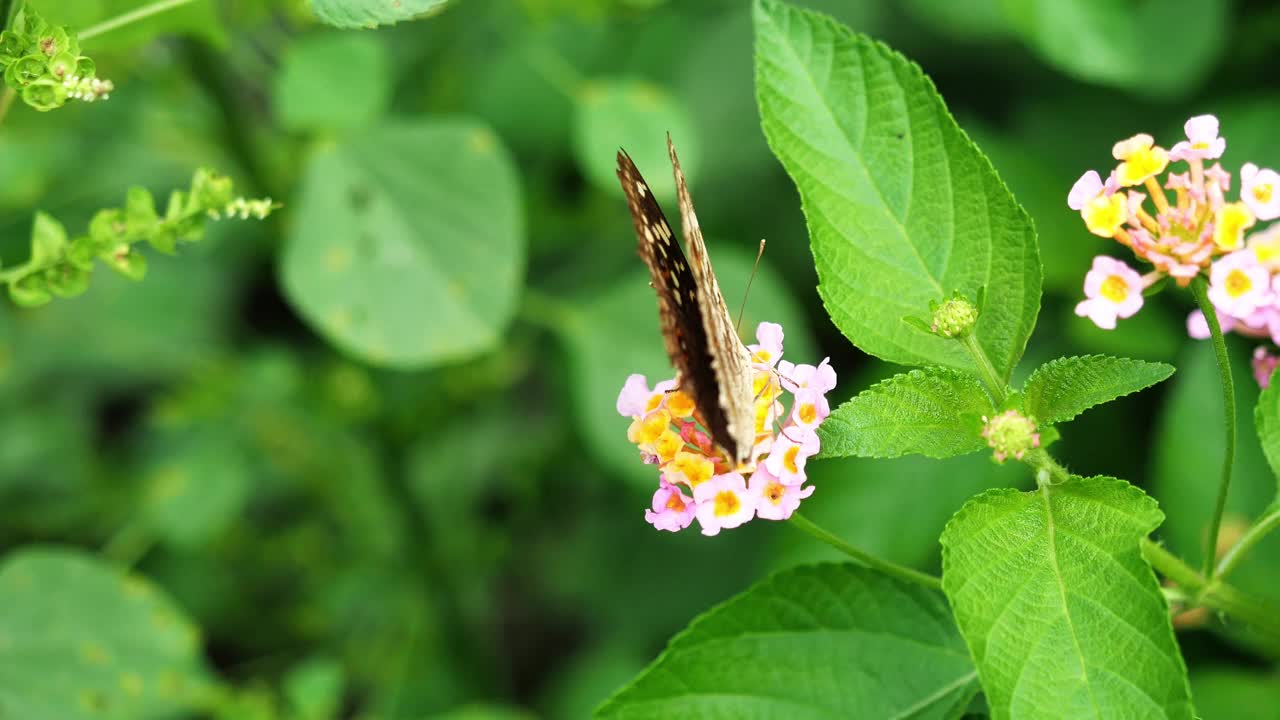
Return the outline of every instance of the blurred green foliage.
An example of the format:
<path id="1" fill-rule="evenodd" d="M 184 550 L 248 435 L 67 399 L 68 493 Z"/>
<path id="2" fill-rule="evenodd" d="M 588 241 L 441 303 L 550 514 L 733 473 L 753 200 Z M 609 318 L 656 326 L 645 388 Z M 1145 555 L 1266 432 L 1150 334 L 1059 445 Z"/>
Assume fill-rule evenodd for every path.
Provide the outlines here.
<path id="1" fill-rule="evenodd" d="M 746 308 L 745 329 L 764 319 L 785 323 L 789 357 L 833 360 L 842 400 L 896 371 L 851 348 L 821 305 L 797 191 L 768 150 L 755 106 L 749 3 L 732 0 L 466 0 L 409 23 L 438 2 L 405 2 L 401 17 L 349 16 L 391 26 L 346 32 L 321 24 L 303 0 L 200 0 L 80 43 L 116 88 L 109 101 L 38 113 L 16 103 L 0 124 L 0 255 L 8 269 L 27 259 L 35 210 L 78 229 L 136 185 L 162 197 L 206 164 L 233 178 L 246 195 L 274 197 L 286 206 L 263 223 L 215 223 L 177 258 L 146 251 L 151 270 L 141 283 L 100 272 L 82 296 L 33 309 L 0 306 L 0 606 L 0 708 L 20 718 L 149 717 L 175 711 L 220 718 L 580 718 L 640 670 L 695 616 L 774 569 L 829 556 L 787 526 L 757 523 L 715 538 L 657 533 L 641 518 L 655 480 L 627 446 L 613 401 L 628 372 L 667 376 L 655 311 L 611 161 L 619 144 L 632 153 L 662 199 L 670 197 L 664 132 L 678 144 L 726 297 L 735 311 L 760 237 L 769 242 Z M 1280 11 L 1268 3 L 1182 0 L 1149 23 L 1153 3 L 804 1 L 917 60 L 1038 228 L 1045 290 L 1039 322 L 1014 381 L 1054 356 L 1105 353 L 1175 364 L 1171 382 L 1084 413 L 1054 446 L 1073 472 L 1122 476 L 1150 492 L 1168 517 L 1158 535 L 1189 559 L 1199 554 L 1221 443 L 1212 351 L 1184 335 L 1188 298 L 1165 292 L 1110 334 L 1071 314 L 1090 258 L 1115 247 L 1085 232 L 1065 197 L 1082 170 L 1107 165 L 1112 141 L 1146 130 L 1170 144 L 1188 115 L 1216 112 L 1228 143 L 1224 164 L 1280 165 L 1273 67 L 1280 58 Z M 812 517 L 864 549 L 929 571 L 939 568 L 938 532 L 954 510 L 980 489 L 1029 483 L 1026 472 L 975 457 L 813 461 Z M 1188 618 L 1179 635 L 1204 718 L 1275 717 L 1276 662 L 1212 618 Z M 1275 496 L 1275 483 L 1250 428 L 1255 395 L 1245 363 L 1252 346 L 1235 337 L 1242 443 L 1227 521 L 1247 522 Z M 142 4 L 132 0 L 33 1 L 51 23 L 84 29 Z M 1280 598 L 1280 541 L 1274 536 L 1232 575 L 1244 588 Z M 63 652 L 55 675 L 23 653 L 33 627 Z M 25 705 L 46 682 L 50 705 Z M 315 0 L 320 17 L 338 3 Z"/>

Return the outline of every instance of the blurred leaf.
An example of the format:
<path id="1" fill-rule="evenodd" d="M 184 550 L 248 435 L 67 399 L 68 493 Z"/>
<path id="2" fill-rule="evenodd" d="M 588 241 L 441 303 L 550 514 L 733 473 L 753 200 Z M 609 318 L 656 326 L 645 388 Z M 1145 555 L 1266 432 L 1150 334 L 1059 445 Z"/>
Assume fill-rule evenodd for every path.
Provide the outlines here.
<path id="1" fill-rule="evenodd" d="M 369 363 L 402 368 L 420 368 L 464 358 L 499 345 L 514 309 L 523 270 L 525 235 L 516 169 L 496 135 L 483 126 L 463 119 L 382 126 L 318 151 L 310 158 L 294 223 L 283 252 L 282 279 L 287 296 L 308 322 L 337 346 Z"/>
<path id="2" fill-rule="evenodd" d="M 390 2 L 383 0 L 310 0 L 312 9 L 321 21 L 340 28 L 372 28 L 383 25 L 392 25 L 400 21 L 409 20 L 435 13 L 444 9 L 447 0 L 397 0 Z"/>
<path id="3" fill-rule="evenodd" d="M 616 642 L 590 648 L 577 654 L 570 662 L 568 667 L 558 673 L 549 684 L 548 698 L 542 713 L 544 718 L 589 718 L 601 701 L 640 672 L 647 664 L 647 656 L 636 652 L 623 643 Z"/>
<path id="4" fill-rule="evenodd" d="M 1168 304 L 1150 298 L 1139 313 L 1122 321 L 1117 329 L 1107 330 L 1098 327 L 1086 318 L 1075 316 L 1073 309 L 1077 301 L 1083 298 L 1083 292 L 1079 291 L 1071 296 L 1071 301 L 1053 316 L 1059 319 L 1056 327 L 1064 327 L 1074 347 L 1086 352 L 1152 360 L 1170 360 L 1176 356 L 1186 337 L 1186 315 L 1169 309 Z M 1089 268 L 1087 263 L 1080 268 L 1079 285 L 1083 283 L 1083 273 Z"/>
<path id="5" fill-rule="evenodd" d="M 1271 382 L 1268 387 L 1260 392 L 1254 414 L 1256 430 L 1263 453 L 1274 475 L 1280 480 L 1280 382 Z"/>
<path id="6" fill-rule="evenodd" d="M 215 0 L 195 0 L 190 3 L 159 12 L 140 20 L 123 25 L 84 41 L 81 45 L 85 51 L 97 52 L 132 48 L 162 36 L 180 34 L 198 37 L 218 46 L 226 45 L 227 36 L 215 4 Z M 26 0 L 27 4 L 35 8 L 52 24 L 69 26 L 77 32 L 153 4 L 152 0 Z M 111 72 L 105 72 L 106 77 L 111 77 Z"/>
<path id="7" fill-rule="evenodd" d="M 819 289 L 835 324 L 859 348 L 892 362 L 973 370 L 973 362 L 960 344 L 921 332 L 903 322 L 903 317 L 923 315 L 930 304 L 958 291 L 972 297 L 985 287 L 986 303 L 975 333 L 999 373 L 1007 377 L 1024 350 L 1039 308 L 1040 265 L 1031 224 L 980 152 L 955 125 L 929 80 L 903 57 L 824 18 L 769 0 L 756 3 L 758 95 L 765 135 L 801 192 L 820 280 Z"/>
<path id="8" fill-rule="evenodd" d="M 644 373 L 652 383 L 675 375 L 666 356 L 659 329 L 656 297 L 637 259 L 637 271 L 600 292 L 573 305 L 557 302 L 549 319 L 567 344 L 576 410 L 574 414 L 589 447 L 608 468 L 625 476 L 637 489 L 656 490 L 657 474 L 653 466 L 643 465 L 634 446 L 625 438 L 629 419 L 618 416 L 615 401 L 629 373 Z M 741 329 L 743 334 L 751 336 L 760 321 L 781 323 L 786 333 L 784 356 L 796 362 L 814 363 L 817 359 L 806 322 L 778 275 L 764 262 L 753 285 Z M 753 258 L 713 242 L 710 246 L 717 278 L 730 306 L 735 308 L 750 276 Z"/>
<path id="9" fill-rule="evenodd" d="M 358 128 L 368 125 L 382 114 L 389 102 L 391 91 L 390 62 L 384 47 L 375 34 L 327 33 L 305 36 L 287 46 L 279 73 L 276 77 L 273 98 L 276 115 L 284 127 L 297 131 Z"/>
<path id="10" fill-rule="evenodd" d="M 971 375 L 943 368 L 927 368 L 897 375 L 869 388 L 836 409 L 819 428 L 823 457 L 857 457 L 891 458 L 909 454 L 919 454 L 934 458 L 944 458 L 976 451 L 987 444 L 980 436 L 982 416 L 993 411 L 992 401 L 980 383 Z"/>
<path id="11" fill-rule="evenodd" d="M 313 658 L 291 669 L 283 681 L 284 693 L 294 711 L 294 716 L 300 720 L 327 720 L 337 717 L 342 703 L 344 676 L 342 665 L 334 660 L 322 658 Z"/>
<path id="12" fill-rule="evenodd" d="M 1115 478 L 1097 477 L 1041 486 L 1038 491 L 993 490 L 976 497 L 958 512 L 943 533 L 943 586 L 981 675 L 982 686 L 993 717 L 1071 718 L 1108 714 L 1119 708 L 1142 708 L 1145 715 L 1189 719 L 1193 716 L 1185 668 L 1170 624 L 1168 608 L 1151 569 L 1139 553 L 1139 541 L 1159 525 L 1163 517 L 1156 503 L 1135 487 Z"/>
<path id="13" fill-rule="evenodd" d="M 25 720 L 131 719 L 167 717 L 196 708 L 205 689 L 198 631 L 173 603 L 145 579 L 126 574 L 78 551 L 50 547 L 30 548 L 8 555 L 0 566 L 0 603 L 6 610 L 0 618 L 0 635 L 4 640 L 0 654 L 0 714 Z"/>
<path id="14" fill-rule="evenodd" d="M 846 459 L 811 462 L 807 467 L 809 480 L 818 489 L 805 506 L 805 516 L 862 550 L 898 563 L 932 571 L 940 567 L 939 535 L 950 518 L 968 499 L 987 488 L 1026 485 L 1031 478 L 1025 467 L 1014 463 L 996 464 L 988 454 L 973 454 L 938 460 L 917 455 L 893 459 Z M 773 533 L 775 568 L 807 562 L 836 560 L 845 557 L 825 545 L 815 544 L 807 534 L 781 531 Z"/>
<path id="15" fill-rule="evenodd" d="M 1150 363 L 1138 360 L 1097 355 L 1057 358 L 1034 370 L 1024 387 L 1024 407 L 1029 415 L 1041 424 L 1055 424 L 1073 419 L 1087 409 L 1139 391 L 1166 379 L 1174 373 L 1175 367 L 1162 363 Z"/>
<path id="16" fill-rule="evenodd" d="M 596 714 L 602 718 L 734 717 L 771 718 L 880 717 L 955 718 L 978 690 L 974 669 L 953 626 L 944 599 L 936 592 L 898 581 L 857 566 L 828 564 L 784 570 L 694 620 L 646 671 L 608 700 Z"/>
<path id="17" fill-rule="evenodd" d="M 524 709 L 497 705 L 479 704 L 465 706 L 442 714 L 430 716 L 429 720 L 536 720 L 536 716 Z"/>
<path id="18" fill-rule="evenodd" d="M 196 548 L 228 528 L 239 516 L 250 489 L 251 465 L 242 448 L 221 428 L 215 427 L 181 437 L 169 436 L 145 476 L 146 487 L 142 510 L 146 523 L 162 538 L 179 546 Z"/>
<path id="19" fill-rule="evenodd" d="M 43 212 L 36 212 L 32 230 L 30 262 L 34 265 L 43 265 L 56 261 L 62 254 L 67 242 L 67 234 L 62 224 L 55 218 Z"/>
<path id="20" fill-rule="evenodd" d="M 1204 720 L 1280 720 L 1280 678 L 1273 672 L 1268 674 L 1224 665 L 1215 667 L 1194 669 L 1190 676 L 1190 682 L 1197 711 Z"/>
<path id="21" fill-rule="evenodd" d="M 1104 0 L 1001 0 L 1007 19 L 1027 43 L 1048 62 L 1064 72 L 1086 80 L 1155 96 L 1179 96 L 1190 92 L 1202 82 L 1226 44 L 1227 6 L 1224 0 L 1170 0 L 1159 3 L 1115 3 Z M 1157 63 L 1148 62 L 1148 47 L 1132 40 L 1137 37 L 1179 37 L 1178 50 Z"/>
<path id="22" fill-rule="evenodd" d="M 665 138 L 669 132 L 680 155 L 682 169 L 687 177 L 696 178 L 700 155 L 698 139 L 683 107 L 662 88 L 644 81 L 619 79 L 592 82 L 579 92 L 573 127 L 573 149 L 578 163 L 588 178 L 599 188 L 613 195 L 621 196 L 616 170 L 616 156 L 619 148 L 626 149 L 659 199 L 674 199 L 675 189 Z"/>
<path id="23" fill-rule="evenodd" d="M 937 32 L 956 38 L 970 40 L 994 40 L 1009 36 L 1012 32 L 1001 5 L 1007 0 L 908 0 L 902 5 L 919 21 Z"/>

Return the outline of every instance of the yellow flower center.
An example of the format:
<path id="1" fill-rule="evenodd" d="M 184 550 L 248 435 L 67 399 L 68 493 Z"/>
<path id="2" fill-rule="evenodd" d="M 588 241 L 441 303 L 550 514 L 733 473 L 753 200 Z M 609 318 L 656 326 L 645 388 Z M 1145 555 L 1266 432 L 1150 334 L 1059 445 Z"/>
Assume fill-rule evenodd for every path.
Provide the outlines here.
<path id="1" fill-rule="evenodd" d="M 695 408 L 693 400 L 689 395 L 682 391 L 675 391 L 667 395 L 666 407 L 674 417 L 685 418 L 692 416 Z"/>
<path id="2" fill-rule="evenodd" d="M 1108 276 L 1102 283 L 1100 289 L 1100 293 L 1103 297 L 1112 302 L 1117 304 L 1125 300 L 1129 293 L 1129 285 L 1121 276 L 1112 274 Z"/>
<path id="3" fill-rule="evenodd" d="M 812 424 L 816 419 L 816 406 L 812 403 L 802 403 L 798 410 L 798 415 L 801 421 L 806 424 Z"/>
<path id="4" fill-rule="evenodd" d="M 1118 193 L 1108 196 L 1099 196 L 1085 206 L 1083 216 L 1087 227 L 1093 234 L 1108 238 L 1113 237 L 1128 219 L 1128 206 L 1126 197 Z"/>
<path id="5" fill-rule="evenodd" d="M 666 503 L 666 508 L 678 512 L 683 512 L 686 507 L 686 503 L 681 498 L 681 492 L 676 491 L 671 493 Z"/>
<path id="6" fill-rule="evenodd" d="M 729 491 L 722 491 L 716 494 L 714 501 L 714 514 L 718 517 L 730 516 L 737 513 L 741 506 L 741 502 L 736 493 Z"/>
<path id="7" fill-rule="evenodd" d="M 786 450 L 783 457 L 783 466 L 791 473 L 798 473 L 797 458 L 800 448 L 801 447 L 793 445 Z"/>
<path id="8" fill-rule="evenodd" d="M 692 489 L 713 477 L 714 464 L 708 459 L 700 455 L 689 452 L 681 451 L 675 457 L 672 462 L 673 470 L 683 475 Z"/>
<path id="9" fill-rule="evenodd" d="M 785 495 L 785 488 L 780 483 L 774 482 L 770 482 L 765 488 L 764 497 L 775 505 L 779 504 Z"/>
<path id="10" fill-rule="evenodd" d="M 661 462 L 667 462 L 673 459 L 676 455 L 684 446 L 684 442 L 680 435 L 668 429 L 654 442 L 654 450 Z"/>
<path id="11" fill-rule="evenodd" d="M 1224 204 L 1217 212 L 1214 231 L 1214 241 L 1218 248 L 1225 250 L 1233 250 L 1239 248 L 1243 241 L 1243 234 L 1245 230 L 1253 225 L 1255 221 L 1253 214 L 1243 202 Z"/>
<path id="12" fill-rule="evenodd" d="M 664 410 L 657 410 L 633 422 L 628 431 L 628 438 L 631 442 L 639 444 L 650 444 L 659 439 L 668 428 L 670 421 L 670 415 Z"/>
<path id="13" fill-rule="evenodd" d="M 646 412 L 650 412 L 658 408 L 662 403 L 663 397 L 663 393 L 653 393 L 646 404 Z"/>
<path id="14" fill-rule="evenodd" d="M 1117 167 L 1117 179 L 1121 185 L 1125 187 L 1139 185 L 1149 178 L 1163 172 L 1167 166 L 1169 161 L 1167 151 L 1159 146 L 1153 146 L 1144 148 L 1136 149 Z"/>
<path id="15" fill-rule="evenodd" d="M 772 358 L 772 354 L 767 350 L 762 348 L 756 351 L 751 355 L 754 362 L 763 363 L 769 362 Z"/>
<path id="16" fill-rule="evenodd" d="M 1259 203 L 1266 204 L 1270 202 L 1273 196 L 1274 189 L 1272 183 L 1261 183 L 1254 186 L 1252 190 L 1254 197 Z"/>
<path id="17" fill-rule="evenodd" d="M 1233 298 L 1237 298 L 1248 292 L 1252 288 L 1253 284 L 1247 274 L 1239 269 L 1233 269 L 1227 276 L 1224 282 L 1225 289 L 1228 295 Z"/>

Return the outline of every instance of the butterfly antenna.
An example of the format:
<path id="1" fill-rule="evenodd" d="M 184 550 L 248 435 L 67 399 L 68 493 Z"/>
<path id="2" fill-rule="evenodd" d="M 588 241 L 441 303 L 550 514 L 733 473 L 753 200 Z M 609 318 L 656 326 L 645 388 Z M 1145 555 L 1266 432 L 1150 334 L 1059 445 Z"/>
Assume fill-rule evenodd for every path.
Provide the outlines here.
<path id="1" fill-rule="evenodd" d="M 737 318 L 735 330 L 740 334 L 747 300 L 751 287 L 756 276 L 766 243 L 766 239 L 761 239 L 758 248 L 757 256 L 753 265 L 752 271 L 747 284 Z"/>

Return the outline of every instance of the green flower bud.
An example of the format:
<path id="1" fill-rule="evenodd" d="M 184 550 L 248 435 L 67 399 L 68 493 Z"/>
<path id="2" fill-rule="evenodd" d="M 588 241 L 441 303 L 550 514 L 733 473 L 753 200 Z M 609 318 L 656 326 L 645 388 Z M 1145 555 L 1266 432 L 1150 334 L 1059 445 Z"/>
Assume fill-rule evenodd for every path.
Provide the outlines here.
<path id="1" fill-rule="evenodd" d="M 963 338 L 970 334 L 978 318 L 978 309 L 971 301 L 958 294 L 939 305 L 930 305 L 933 311 L 932 322 L 930 329 L 933 333 L 946 338 Z"/>
<path id="2" fill-rule="evenodd" d="M 132 251 L 127 245 L 123 244 L 102 256 L 106 263 L 119 272 L 129 278 L 136 281 L 143 279 L 147 269 L 146 259 L 142 254 Z"/>
<path id="3" fill-rule="evenodd" d="M 47 269 L 44 273 L 44 278 L 47 288 L 55 295 L 65 298 L 73 297 L 81 294 L 87 290 L 89 285 L 90 272 L 69 263 L 64 263 Z"/>
<path id="4" fill-rule="evenodd" d="M 996 461 L 1002 463 L 1010 456 L 1020 460 L 1031 449 L 1040 447 L 1041 439 L 1036 425 L 1033 421 L 1016 410 L 1011 409 L 990 418 L 983 416 L 984 426 L 981 434 L 993 449 Z"/>
<path id="5" fill-rule="evenodd" d="M 37 80 L 44 78 L 48 74 L 47 59 L 37 55 L 28 55 L 15 61 L 8 66 L 5 73 L 6 83 L 13 87 L 24 87 Z"/>
<path id="6" fill-rule="evenodd" d="M 66 101 L 68 92 L 62 83 L 48 79 L 41 79 L 30 84 L 23 91 L 23 101 L 37 111 L 45 112 L 62 106 Z"/>
<path id="7" fill-rule="evenodd" d="M 9 284 L 10 298 L 18 305 L 24 307 L 34 307 L 45 304 L 52 300 L 52 296 L 47 288 L 44 280 L 39 273 L 31 273 Z"/>

